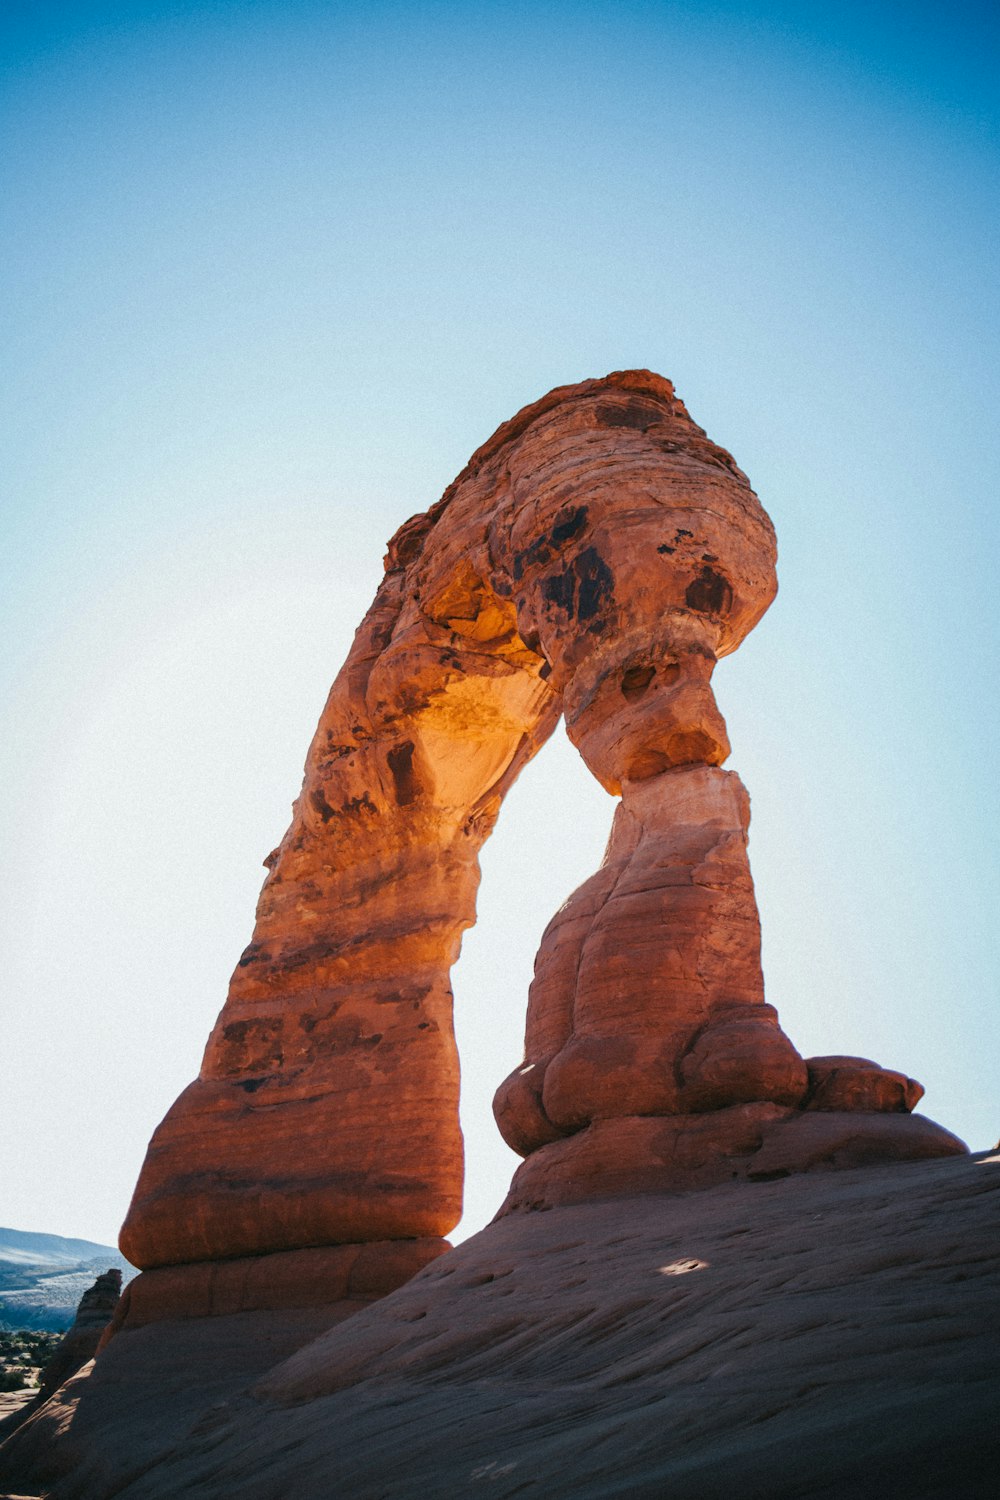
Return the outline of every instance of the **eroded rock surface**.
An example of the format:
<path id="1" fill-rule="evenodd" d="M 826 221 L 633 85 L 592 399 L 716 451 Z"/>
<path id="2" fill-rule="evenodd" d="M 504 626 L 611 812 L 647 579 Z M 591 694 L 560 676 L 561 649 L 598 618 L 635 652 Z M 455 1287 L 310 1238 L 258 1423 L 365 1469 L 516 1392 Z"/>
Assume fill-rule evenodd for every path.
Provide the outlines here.
<path id="1" fill-rule="evenodd" d="M 809 1087 L 807 1065 L 780 1029 L 774 1009 L 765 1004 L 760 959 L 760 930 L 746 850 L 749 802 L 739 778 L 714 767 L 690 765 L 641 781 L 625 781 L 603 867 L 560 909 L 543 938 L 529 1000 L 525 1061 L 500 1088 L 494 1110 L 507 1142 L 523 1155 L 599 1120 L 640 1116 L 680 1116 L 756 1102 L 801 1105 Z"/>
<path id="2" fill-rule="evenodd" d="M 100 1347 L 123 1330 L 132 1330 L 157 1322 L 340 1305 L 341 1316 L 397 1289 L 451 1246 L 442 1239 L 411 1239 L 328 1246 L 239 1258 L 159 1267 L 143 1272 L 128 1285 Z"/>
<path id="3" fill-rule="evenodd" d="M 666 379 L 636 370 L 554 391 L 498 429 L 432 510 L 405 523 L 390 543 L 384 581 L 334 684 L 311 747 L 290 831 L 269 858 L 253 938 L 240 960 L 198 1076 L 156 1130 L 121 1237 L 122 1251 L 144 1270 L 393 1240 L 440 1241 L 460 1216 L 462 1161 L 449 971 L 474 912 L 479 852 L 510 785 L 562 715 L 589 769 L 620 802 L 605 863 L 556 916 L 543 940 L 529 1003 L 525 1062 L 499 1090 L 496 1112 L 506 1138 L 527 1157 L 528 1199 L 563 1201 L 582 1152 L 589 1192 L 600 1197 L 618 1177 L 600 1165 L 638 1142 L 682 1184 L 738 1175 L 776 1131 L 783 1170 L 795 1168 L 789 1112 L 820 1116 L 802 1160 L 814 1165 L 816 1136 L 845 1112 L 878 1121 L 865 1150 L 904 1158 L 963 1149 L 951 1136 L 907 1117 L 918 1085 L 857 1058 L 803 1061 L 763 998 L 758 920 L 746 851 L 748 798 L 737 777 L 720 769 L 730 745 L 709 681 L 717 658 L 737 648 L 776 593 L 774 530 L 741 470 L 692 420 Z M 645 1161 L 625 1188 L 651 1180 Z M 509 1206 L 526 1198 L 520 1173 Z"/>
<path id="4" fill-rule="evenodd" d="M 735 1487 L 745 1500 L 994 1500 L 1000 1450 L 995 1411 L 1000 1362 L 999 1160 L 994 1156 L 797 1175 L 778 1181 L 724 1185 L 684 1196 L 656 1195 L 508 1216 L 436 1261 L 398 1291 L 307 1340 L 305 1311 L 156 1322 L 116 1336 L 89 1376 L 69 1382 L 0 1453 L 0 1488 L 62 1500 L 320 1500 L 444 1500 L 483 1493 L 501 1500 L 535 1494 L 559 1500 L 717 1500 Z"/>
<path id="5" fill-rule="evenodd" d="M 53 1500 L 177 1496 L 275 1500 L 286 1495 L 453 1496 L 487 1483 L 495 1494 L 716 1497 L 738 1476 L 746 1496 L 911 1495 L 930 1473 L 951 1484 L 986 1415 L 996 1347 L 982 1339 L 983 1267 L 995 1251 L 985 1221 L 996 1165 L 932 1160 L 966 1155 L 962 1142 L 911 1111 L 923 1091 L 905 1075 L 852 1055 L 802 1059 L 763 997 L 759 923 L 747 856 L 749 799 L 738 777 L 721 769 L 730 748 L 710 676 L 762 615 L 776 592 L 774 531 L 743 473 L 695 424 L 665 379 L 635 370 L 555 391 L 498 429 L 433 509 L 403 525 L 390 544 L 384 580 L 323 711 L 288 834 L 269 858 L 255 926 L 195 1080 L 169 1112 L 150 1145 L 120 1243 L 143 1274 L 130 1285 L 94 1367 L 56 1392 L 3 1451 L 11 1484 L 52 1488 Z M 563 715 L 588 768 L 619 801 L 603 865 L 565 904 L 544 933 L 529 998 L 524 1061 L 497 1090 L 500 1130 L 524 1158 L 496 1223 L 469 1245 L 443 1256 L 460 1210 L 462 1160 L 449 970 L 474 913 L 479 853 L 510 785 Z M 918 1177 L 869 1170 L 904 1161 Z M 974 1483 L 994 1479 L 977 1449 Z"/>
<path id="6" fill-rule="evenodd" d="M 20 1399 L 7 1404 L 7 1409 L 0 1408 L 0 1444 L 61 1386 L 92 1361 L 105 1334 L 111 1323 L 121 1296 L 122 1272 L 117 1268 L 112 1268 L 97 1277 L 80 1299 L 74 1321 L 55 1348 L 50 1358 L 40 1372 L 37 1392 L 12 1393 Z"/>
<path id="7" fill-rule="evenodd" d="M 102 1337 L 113 1318 L 121 1296 L 122 1274 L 118 1268 L 112 1268 L 99 1276 L 81 1298 L 74 1323 L 65 1335 L 42 1372 L 39 1383 L 39 1398 L 44 1401 L 61 1385 L 94 1357 Z"/>

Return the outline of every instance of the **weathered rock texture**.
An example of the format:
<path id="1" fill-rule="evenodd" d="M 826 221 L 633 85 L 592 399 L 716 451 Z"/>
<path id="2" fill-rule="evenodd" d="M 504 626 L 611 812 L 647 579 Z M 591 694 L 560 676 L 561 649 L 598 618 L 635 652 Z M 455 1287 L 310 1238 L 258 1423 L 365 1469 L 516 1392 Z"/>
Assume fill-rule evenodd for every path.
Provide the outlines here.
<path id="1" fill-rule="evenodd" d="M 78 1305 L 74 1321 L 54 1350 L 46 1365 L 41 1369 L 37 1393 L 29 1391 L 8 1393 L 18 1399 L 0 1404 L 0 1444 L 51 1397 L 55 1391 L 93 1359 L 111 1322 L 121 1295 L 122 1272 L 114 1267 L 99 1276 L 83 1295 Z"/>
<path id="2" fill-rule="evenodd" d="M 1000 1452 L 996 1397 L 1000 1372 L 1000 1159 L 994 1156 L 801 1175 L 775 1182 L 725 1185 L 680 1197 L 651 1196 L 507 1216 L 432 1264 L 403 1287 L 291 1354 L 294 1312 L 163 1321 L 118 1335 L 87 1376 L 70 1381 L 0 1452 L 0 1490 L 67 1500 L 441 1500 L 482 1495 L 509 1500 L 715 1500 L 731 1492 L 752 1500 L 994 1500 Z"/>
<path id="3" fill-rule="evenodd" d="M 500 1128 L 511 1146 L 523 1155 L 597 1121 L 634 1116 L 687 1116 L 757 1102 L 788 1106 L 802 1105 L 808 1089 L 807 1065 L 778 1027 L 776 1013 L 764 1002 L 759 925 L 746 852 L 749 803 L 739 779 L 712 766 L 671 769 L 643 782 L 626 781 L 603 867 L 562 907 L 544 936 L 529 1001 L 525 1062 L 500 1089 L 495 1106 Z"/>
<path id="4" fill-rule="evenodd" d="M 121 1296 L 122 1272 L 113 1267 L 98 1277 L 91 1288 L 81 1298 L 74 1323 L 65 1335 L 42 1372 L 39 1384 L 39 1398 L 44 1401 L 61 1385 L 94 1357 L 104 1333 L 112 1321 Z"/>
<path id="5" fill-rule="evenodd" d="M 530 999 L 525 1063 L 500 1089 L 496 1112 L 506 1138 L 529 1158 L 508 1206 L 579 1196 L 582 1158 L 587 1195 L 739 1176 L 762 1149 L 774 1173 L 823 1160 L 864 1156 L 919 1156 L 963 1149 L 948 1133 L 892 1113 L 910 1108 L 916 1086 L 861 1060 L 819 1059 L 810 1072 L 763 999 L 756 910 L 746 854 L 748 800 L 738 778 L 719 769 L 730 747 L 709 683 L 716 658 L 735 649 L 775 596 L 774 530 L 742 472 L 693 422 L 667 380 L 641 370 L 556 390 L 498 430 L 432 510 L 406 523 L 390 543 L 384 581 L 334 685 L 312 744 L 290 831 L 270 857 L 252 941 L 241 958 L 198 1077 L 156 1130 L 121 1238 L 122 1251 L 143 1269 L 373 1241 L 440 1239 L 460 1216 L 462 1161 L 449 971 L 474 912 L 479 853 L 509 786 L 564 713 L 569 735 L 597 779 L 621 800 L 605 865 L 568 902 L 545 934 Z M 794 1125 L 808 1109 L 832 1111 L 824 1128 L 799 1147 Z"/>
<path id="6" fill-rule="evenodd" d="M 128 1285 L 100 1344 L 101 1350 L 122 1329 L 133 1330 L 150 1323 L 261 1312 L 336 1307 L 339 1319 L 398 1288 L 449 1247 L 446 1242 L 435 1238 L 337 1245 L 232 1259 L 163 1266 L 142 1273 Z"/>

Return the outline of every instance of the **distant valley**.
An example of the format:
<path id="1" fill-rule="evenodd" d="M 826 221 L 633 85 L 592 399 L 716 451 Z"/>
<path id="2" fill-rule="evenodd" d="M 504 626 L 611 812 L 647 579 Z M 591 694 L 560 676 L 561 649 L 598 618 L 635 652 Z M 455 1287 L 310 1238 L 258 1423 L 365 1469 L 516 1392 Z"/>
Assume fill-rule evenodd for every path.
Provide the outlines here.
<path id="1" fill-rule="evenodd" d="M 9 1329 L 63 1330 L 71 1325 L 80 1299 L 99 1274 L 113 1267 L 121 1269 L 126 1283 L 136 1272 L 115 1247 L 85 1240 L 0 1227 L 0 1328 Z"/>

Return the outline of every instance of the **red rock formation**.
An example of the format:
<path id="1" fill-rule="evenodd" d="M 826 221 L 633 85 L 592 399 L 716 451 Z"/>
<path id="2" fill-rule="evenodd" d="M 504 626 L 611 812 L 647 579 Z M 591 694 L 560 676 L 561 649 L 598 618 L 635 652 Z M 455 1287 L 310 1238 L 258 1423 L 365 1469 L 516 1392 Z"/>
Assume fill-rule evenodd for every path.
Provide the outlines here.
<path id="1" fill-rule="evenodd" d="M 806 1065 L 779 1028 L 773 1008 L 765 1004 L 760 963 L 760 932 L 746 852 L 749 803 L 739 778 L 711 766 L 691 766 L 670 770 L 643 782 L 626 781 L 603 867 L 558 912 L 544 936 L 529 1001 L 525 1063 L 500 1087 L 494 1110 L 507 1143 L 523 1154 L 600 1119 L 688 1114 L 759 1101 L 798 1106 L 809 1087 Z"/>
<path id="2" fill-rule="evenodd" d="M 78 1305 L 74 1322 L 57 1345 L 40 1373 L 37 1393 L 24 1392 L 24 1399 L 0 1412 L 0 1446 L 23 1423 L 28 1421 L 59 1389 L 93 1359 L 112 1320 L 121 1296 L 122 1271 L 114 1267 L 99 1276 L 84 1293 Z"/>
<path id="3" fill-rule="evenodd" d="M 112 1268 L 100 1275 L 81 1298 L 73 1324 L 56 1348 L 41 1374 L 39 1384 L 39 1402 L 44 1401 L 60 1386 L 94 1357 L 104 1332 L 112 1320 L 121 1296 L 122 1274 L 120 1269 Z"/>
<path id="4" fill-rule="evenodd" d="M 462 1166 L 449 970 L 474 913 L 479 851 L 507 789 L 564 713 L 570 737 L 605 788 L 622 797 L 606 862 L 559 913 L 544 937 L 530 999 L 526 1061 L 499 1091 L 497 1112 L 505 1135 L 529 1160 L 535 1192 L 564 1191 L 566 1145 L 599 1130 L 611 1153 L 655 1127 L 658 1154 L 695 1137 L 709 1177 L 751 1138 L 751 1152 L 795 1110 L 894 1109 L 912 1097 L 897 1076 L 818 1059 L 812 1075 L 763 1001 L 757 916 L 746 855 L 747 797 L 737 778 L 718 769 L 730 747 L 709 683 L 716 658 L 735 649 L 776 593 L 774 531 L 743 473 L 693 422 L 667 380 L 640 370 L 553 391 L 496 432 L 432 510 L 407 522 L 389 544 L 385 578 L 332 690 L 310 750 L 292 825 L 268 864 L 253 939 L 240 961 L 197 1079 L 155 1132 L 120 1241 L 125 1255 L 145 1268 L 360 1242 L 441 1237 L 459 1218 Z M 925 1155 L 926 1141 L 899 1120 L 892 1151 Z M 589 1191 L 608 1189 L 599 1169 Z"/>
<path id="5" fill-rule="evenodd" d="M 908 1115 L 924 1092 L 916 1081 L 854 1056 L 801 1059 L 764 1000 L 759 925 L 746 851 L 749 802 L 739 778 L 709 765 L 674 768 L 642 782 L 625 781 L 603 867 L 559 911 L 543 937 L 529 998 L 525 1060 L 499 1088 L 493 1108 L 507 1144 L 526 1157 L 500 1213 L 655 1191 L 676 1191 L 742 1178 L 753 1180 L 821 1167 L 946 1156 L 964 1152 L 964 1145 L 940 1126 Z"/>
<path id="6" fill-rule="evenodd" d="M 134 1330 L 150 1323 L 227 1316 L 245 1313 L 326 1307 L 349 1303 L 354 1310 L 397 1289 L 449 1247 L 439 1239 L 413 1239 L 327 1246 L 240 1258 L 159 1267 L 141 1273 L 127 1286 L 100 1343 L 101 1349 L 122 1330 Z"/>
<path id="7" fill-rule="evenodd" d="M 655 1195 L 507 1216 L 437 1260 L 398 1291 L 344 1320 L 327 1312 L 278 1312 L 191 1318 L 126 1328 L 85 1374 L 70 1381 L 0 1448 L 0 1494 L 76 1500 L 321 1500 L 342 1497 L 604 1500 L 608 1498 L 711 1500 L 734 1489 L 753 1500 L 995 1500 L 1000 1455 L 995 1396 L 1000 1382 L 1000 1249 L 996 1236 L 1000 1156 L 982 1156 L 729 1186 L 667 1198 Z M 804 1125 L 835 1118 L 818 1112 L 795 1113 Z M 227 1262 L 200 1271 L 224 1281 Z M 639 1121 L 669 1133 L 670 1119 Z"/>

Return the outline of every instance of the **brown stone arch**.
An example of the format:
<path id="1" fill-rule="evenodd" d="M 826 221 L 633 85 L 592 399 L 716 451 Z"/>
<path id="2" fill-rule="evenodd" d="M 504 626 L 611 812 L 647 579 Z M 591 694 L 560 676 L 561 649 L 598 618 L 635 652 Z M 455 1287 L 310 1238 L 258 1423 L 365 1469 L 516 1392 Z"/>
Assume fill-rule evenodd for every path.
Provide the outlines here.
<path id="1" fill-rule="evenodd" d="M 141 1268 L 446 1234 L 461 1214 L 462 1155 L 449 971 L 475 912 L 479 854 L 508 788 L 565 713 L 568 734 L 606 790 L 622 797 L 608 861 L 556 917 L 542 945 L 530 1003 L 525 1063 L 499 1091 L 497 1115 L 508 1141 L 535 1158 L 610 1118 L 628 1119 L 637 1140 L 648 1120 L 741 1106 L 771 1120 L 805 1097 L 806 1068 L 763 1001 L 757 919 L 746 856 L 747 799 L 736 777 L 718 770 L 729 744 L 709 683 L 715 658 L 734 649 L 772 601 L 776 587 L 774 530 L 743 474 L 694 424 L 666 379 L 635 370 L 556 390 L 499 428 L 430 511 L 407 522 L 389 543 L 384 580 L 334 683 L 313 738 L 290 830 L 269 858 L 252 940 L 239 961 L 199 1072 L 154 1134 L 121 1236 L 122 1251 Z"/>

